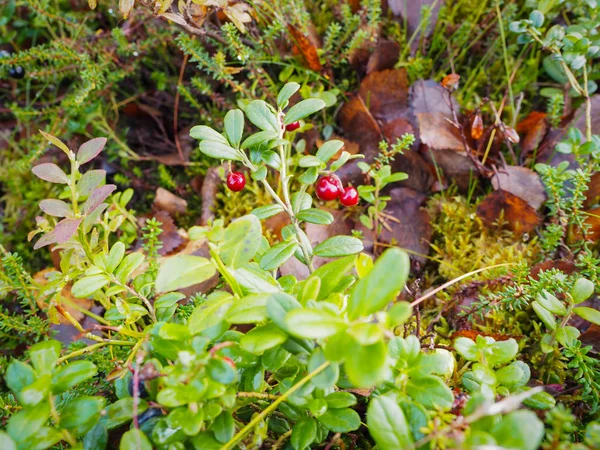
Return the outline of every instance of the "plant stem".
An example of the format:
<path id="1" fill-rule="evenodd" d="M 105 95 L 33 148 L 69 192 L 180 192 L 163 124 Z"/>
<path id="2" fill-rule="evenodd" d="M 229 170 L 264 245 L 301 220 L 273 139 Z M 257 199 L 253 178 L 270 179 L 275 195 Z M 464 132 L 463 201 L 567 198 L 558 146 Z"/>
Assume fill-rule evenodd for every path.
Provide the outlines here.
<path id="1" fill-rule="evenodd" d="M 213 262 L 216 266 L 219 272 L 223 277 L 232 290 L 234 295 L 238 298 L 240 298 L 244 296 L 240 286 L 235 279 L 230 273 L 226 266 L 222 261 L 214 244 L 209 243 L 209 251 Z"/>
<path id="2" fill-rule="evenodd" d="M 259 423 L 278 407 L 278 405 L 284 401 L 309 381 L 324 370 L 331 364 L 327 361 L 308 374 L 297 383 L 270 404 L 267 408 L 257 415 L 244 427 L 228 442 L 222 446 L 220 450 L 231 450 Z"/>
<path id="3" fill-rule="evenodd" d="M 145 305 L 148 311 L 153 322 L 157 322 L 155 313 L 154 308 L 150 300 L 126 284 L 120 282 L 113 274 L 109 274 L 112 282 L 117 285 L 125 289 L 133 296 L 141 300 Z"/>

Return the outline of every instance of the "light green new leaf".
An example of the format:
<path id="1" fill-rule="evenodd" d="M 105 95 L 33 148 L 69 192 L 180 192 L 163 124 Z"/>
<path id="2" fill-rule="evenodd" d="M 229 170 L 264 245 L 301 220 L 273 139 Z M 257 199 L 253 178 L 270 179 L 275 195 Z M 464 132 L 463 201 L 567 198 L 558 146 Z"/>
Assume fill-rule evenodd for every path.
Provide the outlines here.
<path id="1" fill-rule="evenodd" d="M 278 204 L 274 204 L 270 205 L 266 205 L 254 209 L 251 213 L 257 217 L 261 220 L 263 220 L 273 216 L 283 211 L 283 208 Z"/>
<path id="2" fill-rule="evenodd" d="M 318 99 L 311 98 L 313 99 L 307 99 L 300 102 L 291 107 L 287 113 L 284 119 L 284 124 L 286 125 L 295 122 L 316 112 L 322 109 L 326 106 L 325 101 Z"/>
<path id="3" fill-rule="evenodd" d="M 586 320 L 597 325 L 600 325 L 600 311 L 589 307 L 577 307 L 573 309 L 574 313 Z"/>
<path id="4" fill-rule="evenodd" d="M 217 142 L 224 144 L 229 144 L 226 138 L 215 130 L 210 127 L 202 125 L 191 127 L 190 136 L 195 139 L 202 140 L 207 140 Z"/>
<path id="5" fill-rule="evenodd" d="M 361 240 L 357 238 L 349 236 L 335 236 L 326 240 L 315 247 L 313 253 L 315 256 L 326 257 L 340 257 L 360 253 L 364 248 Z"/>
<path id="6" fill-rule="evenodd" d="M 231 160 L 238 161 L 242 159 L 240 151 L 232 147 L 228 144 L 221 143 L 221 142 L 212 141 L 204 140 L 199 145 L 201 152 L 213 158 L 225 160 Z"/>
<path id="7" fill-rule="evenodd" d="M 444 383 L 442 379 L 436 376 L 427 376 L 409 380 L 406 386 L 406 393 L 415 401 L 430 409 L 434 409 L 438 407 L 447 410 L 451 408 L 454 401 L 454 396 L 450 388 Z"/>
<path id="8" fill-rule="evenodd" d="M 409 273 L 410 265 L 410 261 L 407 253 L 397 248 L 391 248 L 384 252 L 379 258 L 369 273 L 364 277 L 359 280 L 352 292 L 348 302 L 348 310 L 349 318 L 353 320 L 361 316 L 366 316 L 374 313 L 380 310 L 396 296 L 404 288 Z"/>
<path id="9" fill-rule="evenodd" d="M 241 267 L 247 263 L 255 256 L 259 249 L 261 243 L 262 229 L 259 218 L 251 214 L 242 217 L 232 222 L 225 230 L 223 242 L 220 251 L 220 255 L 224 263 L 228 266 L 235 268 Z"/>
<path id="10" fill-rule="evenodd" d="M 264 326 L 254 328 L 244 335 L 240 340 L 240 344 L 243 349 L 252 353 L 259 355 L 263 354 L 267 350 L 278 346 L 284 343 L 287 339 L 286 333 L 273 324 L 269 324 Z"/>
<path id="11" fill-rule="evenodd" d="M 293 256 L 298 247 L 297 241 L 283 241 L 273 246 L 262 255 L 260 262 L 260 267 L 265 270 L 273 270 L 279 267 Z"/>
<path id="12" fill-rule="evenodd" d="M 218 324 L 223 321 L 227 313 L 233 302 L 233 297 L 229 293 L 221 291 L 216 291 L 210 295 L 207 299 L 194 309 L 194 310 L 188 321 L 188 327 L 192 335 L 198 334 Z"/>
<path id="13" fill-rule="evenodd" d="M 225 116 L 224 121 L 225 132 L 227 136 L 230 145 L 235 148 L 239 148 L 244 129 L 244 117 L 243 113 L 239 108 L 234 110 L 230 110 Z"/>
<path id="14" fill-rule="evenodd" d="M 119 450 L 152 450 L 152 445 L 150 441 L 146 435 L 139 429 L 133 428 L 125 433 L 121 438 Z"/>
<path id="15" fill-rule="evenodd" d="M 267 103 L 262 100 L 254 100 L 248 104 L 245 109 L 245 113 L 250 122 L 262 130 L 266 131 L 268 130 L 278 132 L 281 126 L 278 122 L 277 118 L 270 108 Z"/>
<path id="16" fill-rule="evenodd" d="M 75 297 L 80 298 L 84 298 L 88 297 L 109 283 L 109 279 L 101 274 L 99 275 L 87 276 L 82 278 L 72 285 L 72 293 Z"/>
<path id="17" fill-rule="evenodd" d="M 319 159 L 324 163 L 326 163 L 344 146 L 344 142 L 339 140 L 331 140 L 324 143 L 317 151 L 316 156 Z"/>
<path id="18" fill-rule="evenodd" d="M 201 283 L 211 278 L 217 272 L 211 261 L 203 257 L 191 255 L 178 255 L 170 258 L 161 264 L 156 280 L 155 286 L 156 292 L 162 292 L 173 291 Z"/>
<path id="19" fill-rule="evenodd" d="M 298 337 L 316 339 L 329 337 L 346 329 L 349 325 L 341 318 L 326 310 L 308 309 L 294 309 L 288 313 L 285 320 L 287 329 L 294 335 Z"/>
<path id="20" fill-rule="evenodd" d="M 300 89 L 300 85 L 295 82 L 287 82 L 281 89 L 278 95 L 277 100 L 277 104 L 280 109 L 284 109 L 287 105 L 288 100 Z"/>
<path id="21" fill-rule="evenodd" d="M 402 410 L 392 395 L 385 395 L 376 397 L 370 401 L 367 411 L 367 424 L 370 434 L 377 444 L 378 450 L 395 450 L 408 448 L 412 448 L 412 440 L 410 430 L 405 416 Z"/>

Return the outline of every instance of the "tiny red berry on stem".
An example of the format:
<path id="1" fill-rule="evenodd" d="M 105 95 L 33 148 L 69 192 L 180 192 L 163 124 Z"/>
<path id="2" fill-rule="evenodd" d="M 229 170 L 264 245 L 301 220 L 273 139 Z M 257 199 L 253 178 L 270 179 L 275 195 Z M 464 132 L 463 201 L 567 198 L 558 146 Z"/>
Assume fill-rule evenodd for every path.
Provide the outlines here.
<path id="1" fill-rule="evenodd" d="M 242 173 L 238 172 L 230 172 L 227 177 L 227 187 L 232 191 L 236 192 L 241 191 L 245 187 L 246 181 L 245 177 Z"/>
<path id="2" fill-rule="evenodd" d="M 297 130 L 299 127 L 300 129 L 300 123 L 299 121 L 295 121 L 285 126 L 286 131 L 291 132 Z"/>
<path id="3" fill-rule="evenodd" d="M 331 177 L 327 176 L 318 180 L 316 187 L 316 194 L 319 199 L 325 201 L 330 201 L 338 198 L 340 194 L 340 190 L 336 181 Z"/>
<path id="4" fill-rule="evenodd" d="M 359 200 L 359 196 L 357 191 L 354 187 L 350 186 L 346 188 L 343 191 L 340 196 L 340 200 L 341 204 L 347 207 L 354 206 L 358 204 Z"/>

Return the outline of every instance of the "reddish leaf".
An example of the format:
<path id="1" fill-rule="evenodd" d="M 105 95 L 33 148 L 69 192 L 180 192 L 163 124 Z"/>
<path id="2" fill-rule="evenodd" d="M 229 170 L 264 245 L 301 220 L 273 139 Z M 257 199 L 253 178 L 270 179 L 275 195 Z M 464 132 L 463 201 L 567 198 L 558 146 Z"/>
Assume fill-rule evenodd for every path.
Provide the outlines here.
<path id="1" fill-rule="evenodd" d="M 95 138 L 88 141 L 81 145 L 77 153 L 77 160 L 81 166 L 82 165 L 90 161 L 96 157 L 100 153 L 104 147 L 107 141 L 107 139 L 103 137 Z"/>
<path id="2" fill-rule="evenodd" d="M 48 233 L 38 240 L 34 246 L 34 250 L 52 244 L 61 244 L 67 242 L 76 232 L 79 225 L 82 221 L 81 217 L 80 219 L 67 218 L 69 219 L 64 219 L 57 224 L 54 230 Z"/>
<path id="3" fill-rule="evenodd" d="M 497 173 L 491 180 L 494 189 L 502 189 L 515 195 L 528 202 L 536 210 L 540 208 L 546 199 L 545 189 L 538 174 L 525 167 L 507 166 Z"/>
<path id="4" fill-rule="evenodd" d="M 525 119 L 517 124 L 516 130 L 522 137 L 521 147 L 523 155 L 528 155 L 536 150 L 545 136 L 549 128 L 549 125 L 546 119 L 546 113 L 534 111 L 529 114 Z"/>
<path id="5" fill-rule="evenodd" d="M 369 74 L 366 78 L 362 80 L 359 90 L 359 94 L 371 113 L 377 120 L 388 121 L 407 116 L 408 98 L 408 78 L 405 70 L 401 69 L 390 69 Z"/>
<path id="6" fill-rule="evenodd" d="M 32 172 L 39 178 L 45 181 L 62 184 L 68 184 L 68 177 L 65 172 L 61 169 L 56 164 L 50 163 L 42 163 L 32 168 Z"/>
<path id="7" fill-rule="evenodd" d="M 93 191 L 85 202 L 82 209 L 83 209 L 84 214 L 88 214 L 95 210 L 116 188 L 116 185 L 109 184 L 98 188 Z"/>
<path id="8" fill-rule="evenodd" d="M 374 50 L 369 57 L 367 64 L 366 71 L 367 74 L 387 69 L 391 69 L 394 67 L 398 60 L 400 52 L 400 47 L 397 42 L 386 40 L 380 40 Z"/>
<path id="9" fill-rule="evenodd" d="M 106 171 L 98 169 L 99 170 L 92 170 L 85 172 L 81 178 L 77 183 L 77 190 L 80 196 L 87 197 L 92 191 L 100 186 L 105 180 L 106 175 Z"/>
<path id="10" fill-rule="evenodd" d="M 56 242 L 60 244 L 67 242 L 76 232 L 79 225 L 83 219 L 81 218 L 76 219 L 74 218 L 68 218 L 60 221 L 56 226 L 53 232 L 55 234 Z"/>
<path id="11" fill-rule="evenodd" d="M 52 216 L 59 217 L 66 217 L 71 215 L 72 213 L 71 207 L 65 202 L 60 200 L 54 199 L 47 199 L 41 201 L 39 205 L 41 210 L 47 214 Z"/>
<path id="12" fill-rule="evenodd" d="M 494 227 L 503 217 L 503 224 L 510 230 L 518 234 L 530 233 L 541 223 L 541 219 L 534 208 L 533 208 L 524 200 L 509 192 L 500 189 L 491 193 L 481 202 L 477 208 L 477 214 L 487 227 Z"/>
<path id="13" fill-rule="evenodd" d="M 312 70 L 317 72 L 321 70 L 322 66 L 319 59 L 317 51 L 317 46 L 306 36 L 298 29 L 294 26 L 288 23 L 287 28 L 296 43 L 296 47 L 303 57 L 306 62 L 307 67 Z"/>

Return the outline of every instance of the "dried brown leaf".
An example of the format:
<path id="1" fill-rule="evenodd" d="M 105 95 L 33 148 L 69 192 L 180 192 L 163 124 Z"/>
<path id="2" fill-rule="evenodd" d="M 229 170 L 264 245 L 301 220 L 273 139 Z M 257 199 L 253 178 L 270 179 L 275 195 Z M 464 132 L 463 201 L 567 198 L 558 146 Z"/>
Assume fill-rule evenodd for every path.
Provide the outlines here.
<path id="1" fill-rule="evenodd" d="M 493 176 L 491 180 L 494 189 L 502 189 L 511 193 L 519 197 L 529 203 L 534 209 L 538 210 L 546 200 L 546 195 L 544 186 L 541 181 L 539 175 L 528 168 L 515 166 L 507 166 Z"/>
<path id="2" fill-rule="evenodd" d="M 510 230 L 517 234 L 530 233 L 541 223 L 541 218 L 536 211 L 526 201 L 507 191 L 500 189 L 488 195 L 477 207 L 477 215 L 487 227 L 492 228 L 497 225 L 502 217 L 503 224 Z"/>

